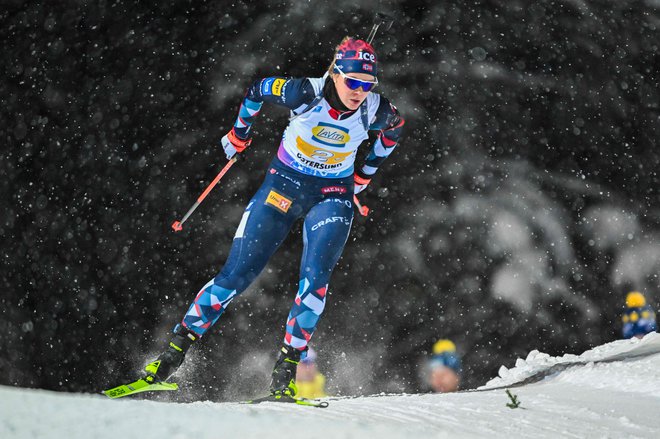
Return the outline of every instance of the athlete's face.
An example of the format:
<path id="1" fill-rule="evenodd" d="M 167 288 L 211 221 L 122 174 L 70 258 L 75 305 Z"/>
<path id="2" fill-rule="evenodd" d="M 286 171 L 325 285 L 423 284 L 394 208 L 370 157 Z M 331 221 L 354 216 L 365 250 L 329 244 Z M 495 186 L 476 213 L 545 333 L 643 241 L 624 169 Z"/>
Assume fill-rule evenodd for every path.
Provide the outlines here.
<path id="1" fill-rule="evenodd" d="M 457 391 L 459 383 L 459 376 L 452 370 L 443 366 L 439 367 L 435 367 L 431 372 L 430 379 L 430 384 L 434 391 L 444 393 Z"/>
<path id="2" fill-rule="evenodd" d="M 356 110 L 366 98 L 369 93 L 364 91 L 362 87 L 352 90 L 346 85 L 344 77 L 338 73 L 332 75 L 336 90 L 341 101 L 345 106 L 351 110 Z M 376 78 L 372 75 L 361 73 L 349 73 L 344 76 L 358 80 L 374 82 Z"/>

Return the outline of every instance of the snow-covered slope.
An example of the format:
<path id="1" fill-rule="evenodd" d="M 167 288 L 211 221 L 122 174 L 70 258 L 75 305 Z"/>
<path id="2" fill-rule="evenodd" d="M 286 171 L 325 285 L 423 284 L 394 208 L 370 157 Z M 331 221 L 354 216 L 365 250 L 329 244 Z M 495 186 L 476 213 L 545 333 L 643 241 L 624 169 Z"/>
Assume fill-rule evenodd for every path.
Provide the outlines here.
<path id="1" fill-rule="evenodd" d="M 282 437 L 326 438 L 479 437 L 641 437 L 660 438 L 660 334 L 650 334 L 642 340 L 619 341 L 598 347 L 579 356 L 574 355 L 557 358 L 534 352 L 510 370 L 502 368 L 499 377 L 477 390 L 452 394 L 388 395 L 330 400 L 329 408 L 321 409 L 280 404 L 242 405 L 235 403 L 200 402 L 188 404 L 165 403 L 142 400 L 111 400 L 95 395 L 67 394 L 36 390 L 0 387 L 0 438 L 101 438 L 259 438 Z M 505 386 L 518 396 L 523 408 L 509 409 Z M 515 384 L 527 379 L 531 383 L 520 386 Z"/>

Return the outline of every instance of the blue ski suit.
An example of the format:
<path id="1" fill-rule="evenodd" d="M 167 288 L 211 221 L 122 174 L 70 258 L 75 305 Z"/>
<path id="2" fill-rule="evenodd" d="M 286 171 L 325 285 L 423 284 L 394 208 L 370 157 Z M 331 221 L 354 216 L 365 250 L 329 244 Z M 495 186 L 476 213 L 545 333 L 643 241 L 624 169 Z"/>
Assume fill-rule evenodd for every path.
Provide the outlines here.
<path id="1" fill-rule="evenodd" d="M 329 78 L 297 78 L 269 77 L 256 81 L 249 89 L 241 105 L 234 129 L 239 137 L 248 139 L 250 128 L 265 101 L 284 106 L 291 110 L 292 117 L 285 131 L 277 154 L 268 169 L 263 183 L 249 203 L 240 220 L 227 261 L 218 275 L 202 287 L 180 323 L 186 328 L 201 336 L 217 321 L 229 303 L 252 283 L 284 240 L 297 220 L 304 219 L 303 234 L 304 248 L 300 268 L 299 287 L 286 323 L 285 344 L 303 350 L 311 338 L 324 308 L 331 274 L 342 252 L 350 231 L 353 215 L 353 173 L 369 178 L 396 146 L 404 123 L 397 110 L 388 100 L 371 92 L 358 110 L 343 112 L 335 109 L 338 98 L 334 93 L 334 85 Z M 377 130 L 377 136 L 361 169 L 356 171 L 354 165 L 357 148 L 368 136 L 368 130 Z"/>

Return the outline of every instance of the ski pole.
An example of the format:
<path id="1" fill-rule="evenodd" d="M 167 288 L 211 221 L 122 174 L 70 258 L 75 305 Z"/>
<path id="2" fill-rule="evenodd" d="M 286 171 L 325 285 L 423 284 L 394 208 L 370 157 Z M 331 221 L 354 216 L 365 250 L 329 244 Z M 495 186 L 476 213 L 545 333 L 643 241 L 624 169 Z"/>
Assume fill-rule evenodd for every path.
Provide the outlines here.
<path id="1" fill-rule="evenodd" d="M 366 41 L 369 44 L 371 44 L 380 26 L 383 25 L 386 31 L 390 29 L 394 21 L 394 18 L 384 13 L 379 12 L 374 16 L 373 26 Z M 354 195 L 354 202 L 360 214 L 365 217 L 369 214 L 370 210 L 366 205 L 363 206 L 359 201 L 356 195 Z"/>
<path id="2" fill-rule="evenodd" d="M 211 182 L 184 216 L 181 221 L 175 221 L 172 225 L 172 229 L 176 232 L 181 231 L 183 223 L 188 219 L 195 210 L 225 174 L 237 160 L 237 154 L 228 161 L 228 162 L 218 174 L 212 182 Z"/>
<path id="3" fill-rule="evenodd" d="M 361 215 L 366 217 L 369 214 L 370 210 L 366 205 L 362 205 L 359 201 L 356 195 L 354 195 L 354 203 L 355 203 L 358 210 Z"/>
<path id="4" fill-rule="evenodd" d="M 386 31 L 390 29 L 394 21 L 394 18 L 384 13 L 378 12 L 374 18 L 373 26 L 366 40 L 368 44 L 371 44 L 380 26 L 383 25 Z M 369 214 L 370 210 L 366 205 L 363 206 L 359 201 L 356 195 L 354 195 L 354 202 L 360 214 L 365 217 Z"/>
<path id="5" fill-rule="evenodd" d="M 394 18 L 384 13 L 378 12 L 374 18 L 374 23 L 370 33 L 366 41 L 369 44 L 371 44 L 374 38 L 379 27 L 383 25 L 386 31 L 390 29 L 394 21 Z"/>

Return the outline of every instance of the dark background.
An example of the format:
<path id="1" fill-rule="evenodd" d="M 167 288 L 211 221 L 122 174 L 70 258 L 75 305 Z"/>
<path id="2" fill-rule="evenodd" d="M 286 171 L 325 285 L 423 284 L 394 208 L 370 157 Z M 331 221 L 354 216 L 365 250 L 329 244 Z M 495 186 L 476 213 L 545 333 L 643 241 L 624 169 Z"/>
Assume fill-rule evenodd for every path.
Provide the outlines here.
<path id="1" fill-rule="evenodd" d="M 655 308 L 660 300 L 660 222 L 659 193 L 658 32 L 660 13 L 657 2 L 475 1 L 382 2 L 336 1 L 331 2 L 265 1 L 251 4 L 195 1 L 164 2 L 80 1 L 51 2 L 4 1 L 0 9 L 2 138 L 0 231 L 1 253 L 0 384 L 92 393 L 133 378 L 163 348 L 169 330 L 179 321 L 198 289 L 220 270 L 244 206 L 260 183 L 287 120 L 286 110 L 267 106 L 258 118 L 247 161 L 236 164 L 177 235 L 169 227 L 182 216 L 226 161 L 217 140 L 232 126 L 244 91 L 253 80 L 268 75 L 321 76 L 343 35 L 367 36 L 376 9 L 398 17 L 392 31 L 378 35 L 375 43 L 381 62 L 380 92 L 396 104 L 407 121 L 403 140 L 361 199 L 374 211 L 368 219 L 357 218 L 343 256 L 333 276 L 326 310 L 313 340 L 332 393 L 355 394 L 425 391 L 419 369 L 436 338 L 452 338 L 464 359 L 464 388 L 479 386 L 534 348 L 552 355 L 576 353 L 620 337 L 619 316 L 627 290 L 640 289 Z M 255 284 L 238 299 L 188 358 L 179 380 L 188 390 L 177 398 L 223 400 L 264 392 L 296 286 L 302 239 L 298 226 Z"/>

